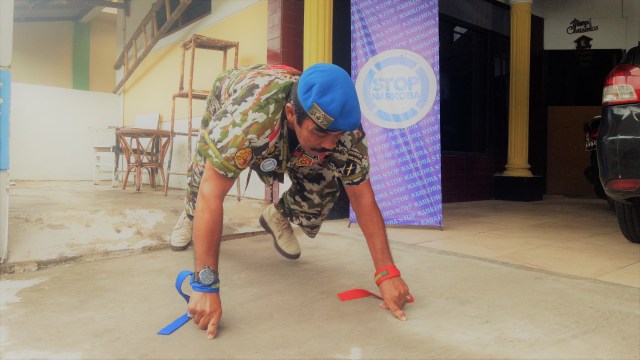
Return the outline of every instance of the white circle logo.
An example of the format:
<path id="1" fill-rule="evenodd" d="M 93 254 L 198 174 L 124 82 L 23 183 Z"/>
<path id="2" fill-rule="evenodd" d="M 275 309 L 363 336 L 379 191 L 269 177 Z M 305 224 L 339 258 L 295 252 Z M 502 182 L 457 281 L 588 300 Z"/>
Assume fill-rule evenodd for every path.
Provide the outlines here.
<path id="1" fill-rule="evenodd" d="M 395 49 L 382 52 L 369 59 L 361 69 L 356 82 L 356 87 L 362 112 L 368 120 L 380 127 L 393 129 L 406 128 L 418 122 L 429 112 L 435 101 L 437 89 L 437 83 L 435 73 L 429 63 L 419 55 L 409 50 Z"/>
<path id="2" fill-rule="evenodd" d="M 260 169 L 265 172 L 270 172 L 274 170 L 277 166 L 277 162 L 275 159 L 271 158 L 266 158 L 260 165 Z"/>

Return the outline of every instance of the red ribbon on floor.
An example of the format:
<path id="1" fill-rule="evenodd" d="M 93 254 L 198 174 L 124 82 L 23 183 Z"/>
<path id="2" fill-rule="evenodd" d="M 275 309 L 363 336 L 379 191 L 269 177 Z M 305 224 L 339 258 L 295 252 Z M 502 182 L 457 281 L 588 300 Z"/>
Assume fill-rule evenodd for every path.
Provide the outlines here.
<path id="1" fill-rule="evenodd" d="M 381 300 L 383 299 L 380 295 L 364 289 L 354 289 L 346 291 L 337 294 L 338 298 L 342 301 L 346 301 L 358 299 L 371 296 L 377 298 Z M 408 295 L 407 302 L 414 302 L 415 300 L 412 295 Z"/>

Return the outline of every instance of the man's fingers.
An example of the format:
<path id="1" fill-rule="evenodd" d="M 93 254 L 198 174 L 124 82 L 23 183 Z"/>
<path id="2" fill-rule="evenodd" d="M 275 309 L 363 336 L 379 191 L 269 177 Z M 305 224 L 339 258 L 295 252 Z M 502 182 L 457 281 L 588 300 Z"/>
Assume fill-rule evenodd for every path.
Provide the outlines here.
<path id="1" fill-rule="evenodd" d="M 208 325 L 206 333 L 207 339 L 214 339 L 217 333 L 218 327 L 220 325 L 212 320 Z"/>
<path id="2" fill-rule="evenodd" d="M 405 315 L 404 311 L 400 309 L 396 309 L 395 311 L 392 311 L 393 315 L 400 320 L 405 321 L 407 320 Z"/>
<path id="3" fill-rule="evenodd" d="M 193 317 L 192 319 L 195 324 L 198 325 L 199 325 L 203 317 L 203 313 L 201 312 L 196 312 Z"/>
<path id="4" fill-rule="evenodd" d="M 385 303 L 380 305 L 381 308 L 389 310 L 395 317 L 401 320 L 406 320 L 406 315 L 402 309 L 406 304 L 407 302 L 411 302 L 415 299 L 410 295 L 408 288 L 401 277 L 392 277 L 380 283 L 379 287 Z"/>
<path id="5" fill-rule="evenodd" d="M 394 316 L 400 320 L 404 321 L 406 320 L 406 316 L 403 310 L 400 309 L 395 303 L 391 302 L 388 305 L 386 302 L 380 305 L 383 309 L 388 309 Z"/>
<path id="6" fill-rule="evenodd" d="M 199 315 L 201 314 L 195 314 L 194 321 L 201 330 L 206 330 L 207 339 L 212 339 L 216 336 L 218 329 L 221 316 L 219 315 L 214 315 L 209 319 Z"/>
<path id="7" fill-rule="evenodd" d="M 207 339 L 214 339 L 217 334 L 218 329 L 219 327 L 219 323 L 221 318 L 221 314 L 215 314 L 212 318 L 208 323 L 207 325 L 206 332 Z"/>
<path id="8" fill-rule="evenodd" d="M 222 315 L 222 311 L 220 299 L 218 293 L 205 293 L 194 291 L 188 305 L 188 317 L 192 317 L 194 323 L 199 329 L 204 330 L 207 338 L 212 340 L 217 334 L 217 333 Z"/>

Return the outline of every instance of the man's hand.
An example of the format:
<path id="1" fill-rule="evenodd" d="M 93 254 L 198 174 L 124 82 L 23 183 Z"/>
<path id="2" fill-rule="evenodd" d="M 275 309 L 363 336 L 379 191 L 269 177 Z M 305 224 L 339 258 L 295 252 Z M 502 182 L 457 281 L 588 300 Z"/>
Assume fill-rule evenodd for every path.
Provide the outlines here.
<path id="1" fill-rule="evenodd" d="M 188 311 L 189 317 L 193 317 L 194 323 L 202 330 L 206 330 L 206 335 L 208 339 L 212 339 L 216 336 L 222 314 L 221 302 L 219 293 L 206 293 L 193 291 L 188 306 Z"/>
<path id="2" fill-rule="evenodd" d="M 376 269 L 393 264 L 385 227 L 384 220 L 375 199 L 372 187 L 369 178 L 363 182 L 354 186 L 345 186 L 345 190 L 348 196 L 357 218 L 359 225 L 363 232 Z M 399 276 L 386 279 L 378 285 L 384 301 L 379 307 L 390 310 L 394 316 L 401 320 L 406 320 L 406 317 L 402 309 L 407 301 L 412 298 L 405 282 Z"/>
<path id="3" fill-rule="evenodd" d="M 395 277 L 386 280 L 379 284 L 379 288 L 383 297 L 384 303 L 380 304 L 380 308 L 387 309 L 397 318 L 404 321 L 406 318 L 404 311 L 402 310 L 404 306 L 411 298 L 408 287 L 401 277 Z"/>

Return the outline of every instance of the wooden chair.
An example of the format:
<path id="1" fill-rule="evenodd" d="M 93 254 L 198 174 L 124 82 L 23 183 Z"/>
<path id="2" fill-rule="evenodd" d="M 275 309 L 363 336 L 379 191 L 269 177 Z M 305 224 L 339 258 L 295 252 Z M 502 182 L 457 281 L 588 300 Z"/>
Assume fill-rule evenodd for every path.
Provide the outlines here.
<path id="1" fill-rule="evenodd" d="M 165 130 L 129 128 L 116 131 L 116 135 L 124 156 L 127 168 L 122 189 L 125 190 L 128 183 L 129 174 L 135 169 L 135 180 L 136 190 L 140 191 L 142 180 L 142 170 L 147 169 L 149 176 L 149 181 L 152 188 L 156 188 L 156 174 L 160 173 L 163 185 L 166 183 L 166 176 L 164 170 L 164 160 L 170 142 L 169 136 L 170 132 Z"/>
<path id="2" fill-rule="evenodd" d="M 128 128 L 143 129 L 160 129 L 160 113 L 149 113 L 147 114 L 142 114 L 136 115 L 133 125 Z M 129 143 L 129 147 L 132 151 L 131 155 L 137 154 L 139 145 L 144 149 L 146 149 L 150 143 L 151 139 L 147 138 L 140 138 L 140 144 L 134 144 L 132 138 Z M 134 184 L 138 189 L 139 187 L 137 182 L 141 180 L 134 176 Z M 157 175 L 158 170 L 154 170 L 154 176 Z M 149 181 L 151 184 L 151 176 L 149 176 Z M 129 172 L 127 172 L 127 181 L 128 179 Z M 120 145 L 117 140 L 115 141 Z"/>

